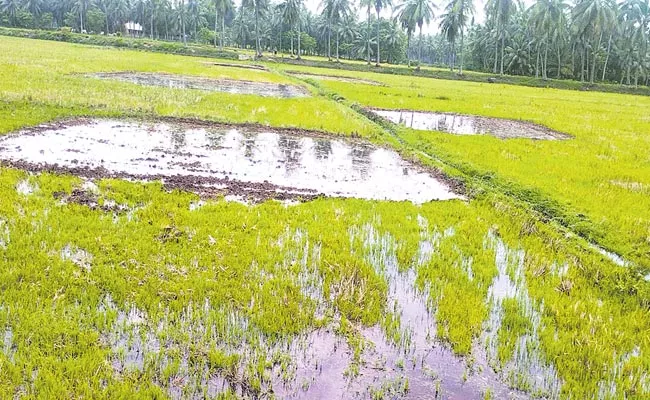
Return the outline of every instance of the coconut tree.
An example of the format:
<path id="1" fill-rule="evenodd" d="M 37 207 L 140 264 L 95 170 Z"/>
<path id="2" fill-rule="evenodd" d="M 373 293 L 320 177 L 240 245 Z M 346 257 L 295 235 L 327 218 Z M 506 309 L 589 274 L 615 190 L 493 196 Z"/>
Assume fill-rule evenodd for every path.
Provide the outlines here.
<path id="1" fill-rule="evenodd" d="M 8 15 L 12 26 L 16 26 L 16 16 L 19 9 L 21 5 L 19 0 L 2 0 L 0 4 L 0 11 Z"/>
<path id="2" fill-rule="evenodd" d="M 402 28 L 406 31 L 407 35 L 407 46 L 406 48 L 407 62 L 409 69 L 411 65 L 410 58 L 410 53 L 411 41 L 412 35 L 415 30 L 416 26 L 416 21 L 412 12 L 408 12 L 406 7 L 409 3 L 409 1 L 405 1 L 398 5 L 395 10 L 397 13 L 397 18 L 400 23 Z"/>
<path id="3" fill-rule="evenodd" d="M 92 6 L 92 0 L 74 0 L 73 7 L 73 11 L 79 15 L 80 21 L 80 31 L 83 32 L 84 30 L 84 18 L 88 9 Z"/>
<path id="4" fill-rule="evenodd" d="M 566 24 L 566 12 L 568 5 L 562 0 L 538 0 L 529 10 L 531 17 L 531 22 L 536 36 L 539 40 L 540 45 L 544 47 L 544 56 L 542 59 L 542 75 L 543 79 L 548 79 L 548 54 L 551 40 L 561 41 L 563 37 L 563 31 Z M 558 74 L 561 62 L 558 56 Z M 558 51 L 561 45 L 556 44 Z"/>
<path id="5" fill-rule="evenodd" d="M 509 21 L 516 8 L 515 3 L 511 0 L 488 0 L 486 7 L 486 13 L 489 18 L 493 20 L 495 28 L 494 32 L 496 40 L 495 43 L 495 52 L 493 73 L 496 73 L 499 59 L 500 59 L 500 74 L 503 75 L 504 71 L 504 62 L 505 40 Z M 499 55 L 499 49 L 500 51 L 500 58 Z"/>
<path id="6" fill-rule="evenodd" d="M 376 56 L 376 66 L 379 67 L 381 58 L 380 57 L 380 12 L 385 8 L 392 6 L 392 0 L 374 0 L 374 6 L 376 13 L 377 18 L 376 25 L 376 42 L 377 47 Z M 428 0 L 418 0 L 426 2 Z"/>
<path id="7" fill-rule="evenodd" d="M 366 35 L 365 39 L 366 45 L 367 63 L 369 66 L 371 62 L 370 57 L 371 54 L 370 49 L 371 40 L 370 36 L 371 16 L 371 10 L 374 4 L 374 0 L 360 0 L 360 5 L 363 9 L 365 6 L 367 15 L 366 18 L 367 24 Z"/>
<path id="8" fill-rule="evenodd" d="M 222 50 L 224 46 L 225 32 L 225 20 L 226 14 L 233 11 L 234 7 L 232 0 L 215 0 L 215 30 L 214 46 L 217 47 L 217 36 L 219 37 L 219 46 Z M 221 34 L 217 35 L 217 30 L 218 21 L 220 21 L 221 30 Z"/>
<path id="9" fill-rule="evenodd" d="M 589 63 L 588 50 L 591 49 L 591 63 L 590 82 L 593 83 L 594 79 L 597 60 L 597 55 L 600 50 L 604 33 L 607 27 L 610 26 L 612 20 L 615 19 L 615 5 L 612 0 L 579 0 L 572 11 L 572 17 L 575 27 L 575 32 L 580 39 L 586 44 L 584 53 L 588 72 L 589 72 Z"/>
<path id="10" fill-rule="evenodd" d="M 428 25 L 434 17 L 434 9 L 437 7 L 429 0 L 407 0 L 400 8 L 399 12 L 402 16 L 401 19 L 410 22 L 408 23 L 414 22 L 419 29 L 418 60 L 422 63 L 422 49 L 423 29 L 424 25 Z"/>
<path id="11" fill-rule="evenodd" d="M 440 27 L 443 33 L 451 45 L 452 61 L 449 65 L 453 71 L 455 60 L 455 45 L 457 38 L 460 38 L 460 59 L 459 74 L 462 74 L 463 69 L 464 39 L 464 31 L 467 25 L 469 18 L 474 12 L 473 4 L 471 0 L 450 0 L 445 9 L 445 13 L 441 17 Z"/>
<path id="12" fill-rule="evenodd" d="M 260 26 L 261 20 L 266 14 L 269 9 L 269 0 L 242 0 L 242 7 L 250 9 L 253 14 L 254 18 L 255 39 L 256 47 L 256 57 L 258 58 L 262 57 L 262 53 L 260 41 L 261 39 L 260 30 Z"/>
<path id="13" fill-rule="evenodd" d="M 297 40 L 297 59 L 300 60 L 301 58 L 301 38 L 302 14 L 303 0 L 285 0 L 282 4 L 282 17 L 283 21 L 289 25 L 292 30 L 296 27 L 298 31 Z"/>

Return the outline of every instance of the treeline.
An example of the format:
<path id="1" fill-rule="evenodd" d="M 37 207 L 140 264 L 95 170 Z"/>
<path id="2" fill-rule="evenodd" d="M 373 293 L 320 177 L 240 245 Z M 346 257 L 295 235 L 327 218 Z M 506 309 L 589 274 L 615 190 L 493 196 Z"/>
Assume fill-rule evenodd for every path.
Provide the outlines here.
<path id="1" fill-rule="evenodd" d="M 330 60 L 355 59 L 377 64 L 381 63 L 446 66 L 462 74 L 463 68 L 479 71 L 549 78 L 569 78 L 587 82 L 614 82 L 627 85 L 649 85 L 650 78 L 650 0 L 578 0 L 574 4 L 563 0 L 539 0 L 529 8 L 515 0 L 489 0 L 485 8 L 485 23 L 474 23 L 474 0 L 448 0 L 444 3 L 427 0 L 405 0 L 395 4 L 390 0 L 322 0 L 317 15 L 304 8 L 304 0 L 284 0 L 275 4 L 267 0 L 244 0 L 236 6 L 232 0 L 0 0 L 0 25 L 19 28 L 62 29 L 118 36 L 131 35 L 169 41 L 210 43 L 221 48 L 228 46 L 254 49 L 259 57 L 265 52 L 285 54 L 298 58 L 305 54 L 327 56 Z M 432 24 L 439 28 L 439 34 L 423 34 L 424 28 Z"/>

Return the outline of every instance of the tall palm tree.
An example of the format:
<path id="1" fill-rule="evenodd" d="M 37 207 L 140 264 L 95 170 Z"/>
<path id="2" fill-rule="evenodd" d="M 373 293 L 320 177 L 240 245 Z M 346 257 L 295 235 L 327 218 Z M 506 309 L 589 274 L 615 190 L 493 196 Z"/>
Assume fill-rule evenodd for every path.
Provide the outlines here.
<path id="1" fill-rule="evenodd" d="M 400 14 L 405 16 L 401 18 L 409 21 L 413 21 L 419 29 L 418 60 L 422 63 L 422 47 L 423 29 L 424 25 L 428 25 L 434 17 L 434 9 L 437 7 L 429 0 L 407 0 L 400 8 Z"/>
<path id="2" fill-rule="evenodd" d="M 221 34 L 219 36 L 219 46 L 221 50 L 223 50 L 225 38 L 225 20 L 226 14 L 233 11 L 234 7 L 232 0 L 215 0 L 215 31 L 214 46 L 217 47 L 217 27 L 220 15 Z"/>
<path id="3" fill-rule="evenodd" d="M 261 39 L 260 32 L 260 21 L 265 15 L 269 8 L 269 0 L 242 0 L 242 7 L 251 9 L 253 13 L 254 17 L 255 32 L 256 50 L 256 57 L 261 59 L 262 55 L 260 40 Z"/>
<path id="4" fill-rule="evenodd" d="M 16 16 L 19 10 L 21 5 L 19 0 L 3 0 L 0 4 L 0 11 L 1 11 L 9 16 L 10 22 L 12 26 L 16 26 Z"/>
<path id="5" fill-rule="evenodd" d="M 457 38 L 460 37 L 460 61 L 459 72 L 462 76 L 464 56 L 464 31 L 467 25 L 469 17 L 474 14 L 474 9 L 472 0 L 450 0 L 445 9 L 446 12 L 441 16 L 441 21 L 440 25 L 442 32 L 450 43 L 452 48 L 452 61 L 450 64 L 452 71 L 455 63 L 455 43 Z"/>
<path id="6" fill-rule="evenodd" d="M 604 32 L 611 22 L 615 17 L 615 5 L 612 0 L 579 0 L 572 11 L 573 21 L 576 27 L 576 33 L 591 49 L 591 56 L 592 60 L 591 65 L 590 82 L 593 83 L 594 79 L 597 60 L 597 56 L 601 46 Z M 589 71 L 589 60 L 587 55 L 586 57 L 587 68 Z M 585 56 L 587 54 L 588 48 L 585 48 Z"/>
<path id="7" fill-rule="evenodd" d="M 499 57 L 499 48 L 500 50 L 500 74 L 503 75 L 504 71 L 504 56 L 506 31 L 509 20 L 516 8 L 515 3 L 511 0 L 488 0 L 486 7 L 486 14 L 494 21 L 496 28 L 495 30 L 496 36 L 494 66 L 493 72 L 496 74 Z"/>
<path id="8" fill-rule="evenodd" d="M 376 42 L 377 47 L 376 56 L 376 66 L 379 67 L 381 58 L 380 57 L 380 14 L 381 10 L 392 5 L 392 0 L 374 0 L 374 6 L 376 13 L 377 18 L 376 25 Z M 419 0 L 422 1 L 427 1 L 425 0 Z"/>
<path id="9" fill-rule="evenodd" d="M 287 0 L 282 4 L 283 14 L 283 20 L 290 26 L 292 30 L 297 27 L 298 32 L 297 39 L 297 59 L 300 60 L 301 58 L 301 36 L 302 16 L 303 0 Z"/>
<path id="10" fill-rule="evenodd" d="M 83 32 L 84 30 L 84 18 L 88 9 L 92 6 L 92 0 L 75 0 L 72 8 L 75 13 L 78 13 L 80 20 L 80 31 Z"/>
<path id="11" fill-rule="evenodd" d="M 538 0 L 529 10 L 531 17 L 531 21 L 537 36 L 540 40 L 540 44 L 544 46 L 544 55 L 542 63 L 542 73 L 543 79 L 548 79 L 547 68 L 548 70 L 548 53 L 551 39 L 561 40 L 563 36 L 561 32 L 566 24 L 566 19 L 565 10 L 569 7 L 563 0 Z"/>
<path id="12" fill-rule="evenodd" d="M 402 27 L 407 33 L 407 46 L 406 48 L 407 62 L 409 69 L 411 65 L 410 58 L 410 53 L 411 41 L 412 35 L 415 30 L 416 25 L 416 21 L 412 12 L 407 7 L 409 1 L 407 0 L 400 4 L 396 7 L 397 17 Z"/>
<path id="13" fill-rule="evenodd" d="M 374 0 L 360 0 L 360 6 L 366 8 L 367 15 L 366 22 L 367 20 L 366 41 L 366 45 L 367 65 L 370 65 L 371 61 L 370 60 L 370 40 L 371 42 L 370 36 L 371 14 L 371 10 L 374 4 Z"/>
<path id="14" fill-rule="evenodd" d="M 322 16 L 327 20 L 327 34 L 328 60 L 331 60 L 331 36 L 333 25 L 338 25 L 339 21 L 347 14 L 349 13 L 350 5 L 349 0 L 322 0 L 320 7 L 322 10 Z"/>

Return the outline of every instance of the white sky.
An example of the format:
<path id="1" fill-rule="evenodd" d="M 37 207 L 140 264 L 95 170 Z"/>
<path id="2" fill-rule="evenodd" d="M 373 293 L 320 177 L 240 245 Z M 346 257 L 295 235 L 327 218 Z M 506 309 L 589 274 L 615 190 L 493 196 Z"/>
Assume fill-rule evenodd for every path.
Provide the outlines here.
<path id="1" fill-rule="evenodd" d="M 438 16 L 443 13 L 448 0 L 434 0 L 434 2 L 438 8 L 435 12 L 436 18 L 429 26 L 424 28 L 422 32 L 429 33 L 434 33 L 439 31 L 439 23 Z M 475 23 L 483 23 L 485 16 L 484 8 L 485 6 L 486 0 L 474 0 L 475 13 L 474 14 Z M 313 13 L 320 13 L 320 7 L 321 0 L 305 0 L 305 7 Z M 359 10 L 358 8 L 357 12 L 360 19 L 365 21 L 366 17 L 366 10 Z M 386 18 L 390 17 L 390 10 L 384 10 L 381 14 L 382 17 Z M 533 4 L 535 0 L 524 0 L 524 5 L 528 7 Z M 399 4 L 402 0 L 393 0 L 394 4 L 395 5 Z M 353 0 L 358 7 L 359 0 Z"/>
<path id="2" fill-rule="evenodd" d="M 482 22 L 484 18 L 484 10 L 485 0 L 474 0 L 475 11 L 474 15 L 476 23 Z M 304 3 L 307 9 L 313 13 L 320 13 L 320 8 L 321 0 L 305 0 Z M 443 13 L 448 0 L 439 0 L 434 2 L 437 5 L 438 9 L 434 11 L 436 18 Z M 438 31 L 439 20 L 435 19 L 428 27 L 424 26 L 423 33 L 434 33 Z M 358 9 L 357 12 L 360 19 L 365 21 L 366 17 L 366 9 L 362 10 Z M 382 17 L 386 18 L 390 17 L 390 10 L 383 10 L 381 14 Z M 393 6 L 399 4 L 402 0 L 393 0 Z M 357 9 L 359 1 L 355 1 Z"/>

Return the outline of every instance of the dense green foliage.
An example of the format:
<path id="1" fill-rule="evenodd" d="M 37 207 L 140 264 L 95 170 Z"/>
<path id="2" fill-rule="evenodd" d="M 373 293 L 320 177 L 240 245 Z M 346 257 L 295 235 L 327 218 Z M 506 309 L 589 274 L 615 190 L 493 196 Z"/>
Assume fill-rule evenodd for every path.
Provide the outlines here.
<path id="1" fill-rule="evenodd" d="M 190 0 L 186 1 L 154 0 L 98 0 L 40 1 L 1 0 L 0 5 L 0 25 L 23 28 L 58 29 L 73 29 L 80 32 L 141 36 L 183 42 L 207 43 L 254 49 L 258 58 L 264 52 L 289 51 L 299 59 L 304 54 L 326 55 L 332 61 L 334 45 L 337 60 L 341 58 L 402 64 L 416 58 L 419 64 L 447 65 L 462 75 L 464 63 L 468 69 L 493 73 L 532 76 L 546 80 L 550 78 L 569 78 L 593 84 L 600 81 L 636 87 L 650 84 L 650 3 L 646 0 L 575 0 L 539 0 L 530 6 L 510 0 L 490 0 L 485 3 L 485 21 L 474 23 L 475 6 L 473 0 L 452 0 L 440 3 L 432 0 L 406 0 L 394 3 L 381 0 L 362 0 L 358 3 L 348 0 L 323 0 L 316 15 L 306 10 L 302 0 L 287 0 L 276 3 L 269 0 L 244 1 L 237 5 L 231 0 Z M 422 28 L 431 24 L 440 26 L 440 34 L 423 35 Z M 358 10 L 367 11 L 365 21 L 358 20 Z M 391 9 L 391 18 L 381 17 L 381 10 Z"/>

